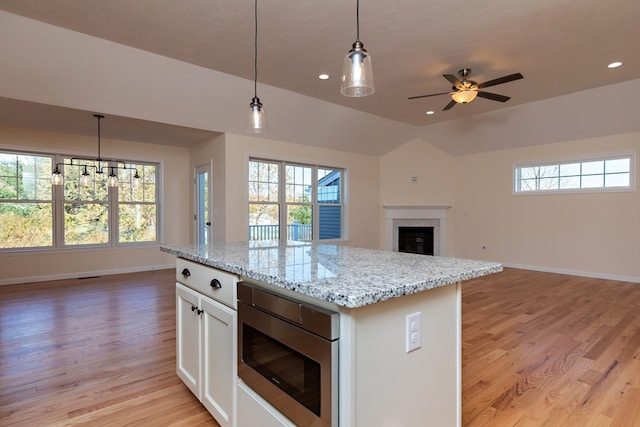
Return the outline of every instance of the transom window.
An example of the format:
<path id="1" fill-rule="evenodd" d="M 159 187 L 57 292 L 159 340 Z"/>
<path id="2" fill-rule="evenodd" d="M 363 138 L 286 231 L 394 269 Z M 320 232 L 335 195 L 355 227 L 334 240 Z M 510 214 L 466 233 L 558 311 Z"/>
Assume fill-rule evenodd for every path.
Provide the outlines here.
<path id="1" fill-rule="evenodd" d="M 258 159 L 250 159 L 249 164 L 248 188 L 249 198 L 249 240 L 278 240 L 311 241 L 343 238 L 343 169 Z"/>
<path id="2" fill-rule="evenodd" d="M 515 183 L 515 192 L 520 193 L 576 191 L 619 190 L 631 189 L 633 181 L 632 160 L 632 155 L 625 155 L 615 157 L 575 161 L 516 166 L 514 171 Z"/>
<path id="3" fill-rule="evenodd" d="M 128 163 L 129 169 L 125 170 L 114 168 L 118 175 L 118 187 L 109 187 L 104 176 L 96 174 L 94 179 L 87 182 L 80 182 L 85 166 L 96 166 L 93 160 L 74 160 L 74 165 L 69 165 L 71 158 L 66 156 L 0 151 L 0 250 L 117 246 L 121 245 L 151 243 L 158 242 L 158 188 L 157 183 L 158 165 L 151 163 Z M 51 176 L 56 164 L 61 165 L 64 181 L 62 186 L 52 186 Z M 139 179 L 133 180 L 132 170 L 137 170 Z"/>

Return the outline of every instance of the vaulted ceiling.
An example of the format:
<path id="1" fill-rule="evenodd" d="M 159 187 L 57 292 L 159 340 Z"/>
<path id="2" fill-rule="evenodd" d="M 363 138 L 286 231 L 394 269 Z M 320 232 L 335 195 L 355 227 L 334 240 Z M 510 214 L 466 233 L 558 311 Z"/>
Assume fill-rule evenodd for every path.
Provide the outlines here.
<path id="1" fill-rule="evenodd" d="M 258 94 L 262 83 L 413 126 L 422 127 L 453 120 L 465 119 L 485 113 L 640 78 L 640 58 L 638 54 L 640 2 L 625 0 L 539 0 L 465 1 L 461 0 L 361 0 L 360 5 L 360 37 L 373 59 L 376 92 L 367 98 L 349 98 L 339 95 L 339 82 L 343 58 L 355 39 L 355 1 L 335 0 L 294 1 L 286 0 L 258 1 L 259 36 L 258 57 Z M 249 0 L 0 0 L 1 10 L 244 78 L 253 80 L 253 2 Z M 448 95 L 409 100 L 410 96 L 449 91 L 452 85 L 441 74 L 456 74 L 460 68 L 472 68 L 472 79 L 481 82 L 517 72 L 524 74 L 524 79 L 493 87 L 489 91 L 512 97 L 506 104 L 479 98 L 471 103 L 441 111 L 450 99 Z M 622 60 L 622 67 L 608 70 L 607 63 Z M 320 73 L 328 73 L 328 81 L 317 78 Z M 194 140 L 203 136 L 191 130 Z M 29 106 L 13 104 L 15 108 Z"/>

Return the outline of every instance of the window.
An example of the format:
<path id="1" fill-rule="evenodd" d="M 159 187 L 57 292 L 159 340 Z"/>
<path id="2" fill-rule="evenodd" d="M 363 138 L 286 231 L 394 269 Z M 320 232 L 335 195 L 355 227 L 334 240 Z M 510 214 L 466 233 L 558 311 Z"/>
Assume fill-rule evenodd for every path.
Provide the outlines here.
<path id="1" fill-rule="evenodd" d="M 535 165 L 516 166 L 514 175 L 515 179 L 515 193 L 521 193 L 579 191 L 610 190 L 632 189 L 632 155 L 567 162 L 548 163 Z"/>
<path id="2" fill-rule="evenodd" d="M 0 152 L 0 249 L 29 247 L 36 248 L 49 247 L 53 246 L 53 208 L 52 185 L 50 179 L 53 162 L 53 156 L 34 155 Z"/>
<path id="3" fill-rule="evenodd" d="M 0 250 L 7 249 L 62 248 L 96 246 L 113 246 L 131 244 L 152 243 L 158 241 L 157 164 L 143 163 L 127 163 L 127 170 L 118 169 L 118 187 L 108 187 L 104 176 L 97 173 L 88 185 L 79 183 L 85 166 L 92 171 L 96 171 L 97 161 L 73 159 L 74 166 L 69 165 L 71 158 L 65 156 L 22 153 L 0 152 Z M 64 183 L 61 187 L 51 185 L 51 175 L 55 164 L 60 164 L 64 174 Z M 136 181 L 132 179 L 136 170 L 140 178 Z"/>
<path id="4" fill-rule="evenodd" d="M 341 239 L 343 235 L 343 180 L 344 170 L 340 169 L 265 160 L 250 159 L 248 183 L 249 189 L 249 240 L 281 240 L 308 241 L 334 239 Z"/>

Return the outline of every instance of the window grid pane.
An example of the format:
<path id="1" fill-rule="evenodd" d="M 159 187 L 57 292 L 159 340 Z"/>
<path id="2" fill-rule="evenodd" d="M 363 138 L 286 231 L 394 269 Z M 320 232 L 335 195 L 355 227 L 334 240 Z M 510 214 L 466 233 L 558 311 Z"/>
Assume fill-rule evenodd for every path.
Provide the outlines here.
<path id="1" fill-rule="evenodd" d="M 249 240 L 269 240 L 278 238 L 297 241 L 310 241 L 318 239 L 342 239 L 342 182 L 343 170 L 282 162 L 253 160 L 249 161 L 248 179 L 249 193 Z M 282 182 L 278 182 L 280 170 L 282 175 Z"/>
<path id="2" fill-rule="evenodd" d="M 3 226 L 0 231 L 0 249 L 62 248 L 82 245 L 93 246 L 116 245 L 120 242 L 129 243 L 157 241 L 158 228 L 157 179 L 158 168 L 156 164 L 126 164 L 126 166 L 136 168 L 141 178 L 141 187 L 133 185 L 132 177 L 135 172 L 123 169 L 124 163 L 116 162 L 112 164 L 119 176 L 119 186 L 111 189 L 106 186 L 106 174 L 95 173 L 102 169 L 108 171 L 109 163 L 78 159 L 67 156 L 10 152 L 0 152 L 0 222 Z M 56 163 L 63 175 L 63 187 L 55 191 L 50 179 Z M 117 230 L 121 239 L 117 242 L 109 241 L 110 230 Z M 80 178 L 85 170 L 91 179 L 81 184 Z M 129 200 L 119 207 L 116 202 L 122 199 Z M 54 232 L 59 226 L 60 236 Z"/>
<path id="3" fill-rule="evenodd" d="M 53 156 L 31 155 L 20 153 L 2 152 L 0 156 L 0 249 L 16 249 L 53 247 L 53 193 L 50 179 L 53 162 Z"/>
<path id="4" fill-rule="evenodd" d="M 576 162 L 516 167 L 515 177 L 516 179 L 515 192 L 538 192 L 564 190 L 627 188 L 631 187 L 631 156 Z"/>
<path id="5" fill-rule="evenodd" d="M 104 203 L 65 203 L 64 208 L 64 244 L 68 246 L 85 245 L 102 245 L 109 243 L 109 222 L 108 205 Z"/>

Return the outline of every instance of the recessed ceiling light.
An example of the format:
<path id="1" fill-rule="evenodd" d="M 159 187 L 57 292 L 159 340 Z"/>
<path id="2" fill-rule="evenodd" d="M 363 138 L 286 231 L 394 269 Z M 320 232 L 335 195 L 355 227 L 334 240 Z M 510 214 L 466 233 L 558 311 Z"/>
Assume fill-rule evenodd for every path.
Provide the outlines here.
<path id="1" fill-rule="evenodd" d="M 329 75 L 324 73 L 318 76 L 318 78 L 322 80 L 326 80 L 329 79 Z"/>
<path id="2" fill-rule="evenodd" d="M 426 112 L 426 115 L 431 115 L 435 114 L 435 112 L 431 110 L 430 110 Z"/>
<path id="3" fill-rule="evenodd" d="M 616 61 L 617 62 L 613 62 L 609 64 L 608 63 L 608 68 L 610 68 L 611 69 L 620 67 L 622 64 L 622 62 Z"/>

